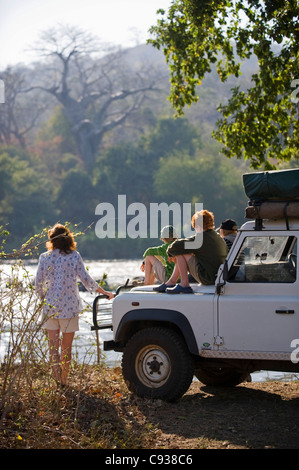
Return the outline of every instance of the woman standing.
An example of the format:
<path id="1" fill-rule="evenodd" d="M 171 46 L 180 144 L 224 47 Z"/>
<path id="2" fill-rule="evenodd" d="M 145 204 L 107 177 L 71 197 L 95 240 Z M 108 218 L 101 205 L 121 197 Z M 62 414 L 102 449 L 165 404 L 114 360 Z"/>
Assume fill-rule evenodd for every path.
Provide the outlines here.
<path id="1" fill-rule="evenodd" d="M 76 250 L 76 243 L 72 234 L 68 228 L 60 224 L 56 224 L 53 228 L 48 231 L 48 241 L 46 245 L 48 251 L 40 255 L 36 278 L 36 290 L 39 296 L 45 299 L 44 311 L 45 321 L 44 327 L 47 331 L 49 343 L 49 352 L 54 378 L 65 386 L 71 359 L 72 344 L 75 332 L 79 330 L 79 312 L 83 309 L 77 282 L 79 278 L 87 290 L 91 292 L 97 292 L 106 296 L 110 299 L 114 297 L 112 293 L 104 290 L 98 284 L 87 272 L 80 254 Z M 61 353 L 59 355 L 60 338 L 62 332 Z"/>

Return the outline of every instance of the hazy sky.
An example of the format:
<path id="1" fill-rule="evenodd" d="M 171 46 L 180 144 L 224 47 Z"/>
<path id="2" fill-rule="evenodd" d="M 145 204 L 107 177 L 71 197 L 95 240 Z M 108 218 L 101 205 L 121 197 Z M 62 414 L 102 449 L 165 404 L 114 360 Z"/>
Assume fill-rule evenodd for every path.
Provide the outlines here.
<path id="1" fill-rule="evenodd" d="M 172 0 L 0 0 L 0 68 L 20 62 L 28 63 L 33 60 L 33 56 L 25 50 L 36 41 L 39 36 L 40 32 L 54 26 L 58 23 L 73 25 L 97 35 L 104 42 L 126 46 L 134 46 L 137 40 L 143 44 L 148 36 L 147 32 L 151 25 L 156 24 L 157 17 L 156 12 L 159 8 L 168 9 Z"/>

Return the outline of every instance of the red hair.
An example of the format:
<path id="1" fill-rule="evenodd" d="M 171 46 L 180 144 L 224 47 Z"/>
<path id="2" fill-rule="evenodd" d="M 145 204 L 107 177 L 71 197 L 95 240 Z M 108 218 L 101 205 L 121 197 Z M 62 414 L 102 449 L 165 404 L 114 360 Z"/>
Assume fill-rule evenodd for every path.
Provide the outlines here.
<path id="1" fill-rule="evenodd" d="M 214 215 L 213 213 L 206 210 L 201 210 L 203 211 L 197 211 L 192 217 L 191 224 L 192 222 L 192 227 L 195 228 L 199 223 L 198 218 L 202 217 L 203 230 L 213 229 L 215 227 L 214 224 Z"/>

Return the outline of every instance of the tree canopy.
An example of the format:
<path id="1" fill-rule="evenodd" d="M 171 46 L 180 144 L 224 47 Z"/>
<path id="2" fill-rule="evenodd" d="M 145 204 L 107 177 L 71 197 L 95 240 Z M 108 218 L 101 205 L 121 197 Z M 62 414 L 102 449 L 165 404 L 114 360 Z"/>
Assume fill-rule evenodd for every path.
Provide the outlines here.
<path id="1" fill-rule="evenodd" d="M 198 100 L 197 90 L 202 80 L 215 64 L 220 80 L 225 82 L 230 75 L 240 76 L 242 62 L 254 55 L 257 57 L 259 67 L 257 73 L 252 74 L 252 86 L 246 90 L 241 90 L 239 86 L 234 87 L 227 103 L 220 105 L 218 109 L 222 115 L 217 122 L 217 128 L 212 135 L 223 144 L 223 153 L 228 157 L 244 158 L 249 160 L 253 168 L 274 168 L 275 164 L 298 157 L 299 130 L 298 119 L 298 101 L 299 66 L 298 55 L 299 29 L 298 24 L 299 8 L 297 0 L 249 0 L 245 1 L 217 0 L 173 0 L 168 12 L 159 9 L 161 17 L 151 29 L 153 37 L 150 41 L 156 48 L 163 49 L 170 71 L 171 89 L 169 99 L 180 116 L 185 106 L 190 105 Z"/>
<path id="2" fill-rule="evenodd" d="M 200 103 L 178 119 L 174 119 L 171 108 L 166 99 L 169 89 L 169 72 L 162 53 L 148 44 L 127 50 L 103 53 L 100 57 L 93 54 L 93 44 L 86 35 L 81 35 L 77 29 L 73 30 L 75 37 L 68 35 L 73 29 L 55 29 L 52 36 L 48 30 L 39 45 L 44 59 L 28 66 L 20 64 L 0 72 L 0 77 L 5 83 L 5 103 L 0 103 L 0 222 L 11 234 L 6 240 L 6 247 L 10 252 L 47 226 L 68 221 L 84 230 L 97 224 L 99 217 L 95 210 L 99 203 L 108 202 L 115 207 L 115 220 L 119 215 L 117 209 L 119 195 L 125 195 L 127 204 L 142 203 L 146 208 L 148 217 L 151 203 L 180 204 L 202 202 L 207 209 L 213 211 L 218 226 L 224 218 L 232 217 L 241 225 L 244 218 L 244 208 L 247 200 L 241 184 L 243 173 L 249 171 L 249 163 L 235 158 L 229 160 L 219 153 L 220 144 L 210 136 L 211 129 L 215 128 L 218 103 L 226 101 L 232 87 L 249 88 L 252 70 L 258 71 L 256 58 L 253 54 L 242 67 L 242 77 L 235 78 L 233 72 L 225 82 L 220 81 L 217 72 L 217 61 L 210 64 L 211 71 L 198 88 Z M 141 256 L 150 243 L 160 243 L 146 238 L 99 239 L 93 229 L 80 238 L 79 248 L 82 255 L 92 258 L 129 258 Z M 95 133 L 80 134 L 81 125 L 94 129 Z M 285 168 L 296 166 L 296 160 L 281 163 Z M 92 151 L 83 154 L 79 141 Z M 87 107 L 72 115 L 71 109 L 78 109 L 85 103 Z M 92 136 L 98 132 L 103 136 L 96 143 Z M 132 223 L 132 213 L 124 215 L 128 223 Z M 297 98 L 296 89 L 292 89 L 292 97 Z M 242 133 L 236 132 L 236 138 L 242 138 Z M 109 109 L 110 97 L 114 105 Z"/>

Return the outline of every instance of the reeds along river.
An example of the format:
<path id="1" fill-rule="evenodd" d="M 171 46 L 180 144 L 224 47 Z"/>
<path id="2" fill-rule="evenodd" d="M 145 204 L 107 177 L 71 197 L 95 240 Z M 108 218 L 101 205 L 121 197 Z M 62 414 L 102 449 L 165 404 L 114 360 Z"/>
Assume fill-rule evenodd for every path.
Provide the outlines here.
<path id="1" fill-rule="evenodd" d="M 101 280 L 104 274 L 107 275 L 106 281 L 108 285 L 108 289 L 115 290 L 117 287 L 126 283 L 127 279 L 131 280 L 139 276 L 143 276 L 140 270 L 141 260 L 95 260 L 85 261 L 85 265 L 93 278 L 97 280 Z M 74 354 L 78 362 L 82 362 L 92 364 L 97 363 L 98 357 L 96 343 L 96 333 L 91 330 L 92 323 L 92 306 L 95 296 L 85 291 L 81 291 L 80 294 L 87 309 L 80 316 L 80 330 L 76 335 L 74 345 Z M 263 371 L 252 374 L 251 375 L 253 381 L 278 380 L 288 380 L 299 379 L 295 374 L 284 374 L 280 372 Z M 113 367 L 119 364 L 121 359 L 121 353 L 117 353 L 111 351 L 104 353 L 103 359 L 106 365 Z M 0 331 L 0 362 L 4 356 L 8 341 L 8 333 L 4 333 Z M 112 339 L 112 330 L 98 330 L 98 337 L 101 350 L 103 341 Z M 25 264 L 26 271 L 30 277 L 35 278 L 37 266 L 37 261 L 32 261 Z M 11 264 L 2 264 L 1 269 L 9 276 L 11 269 Z"/>

